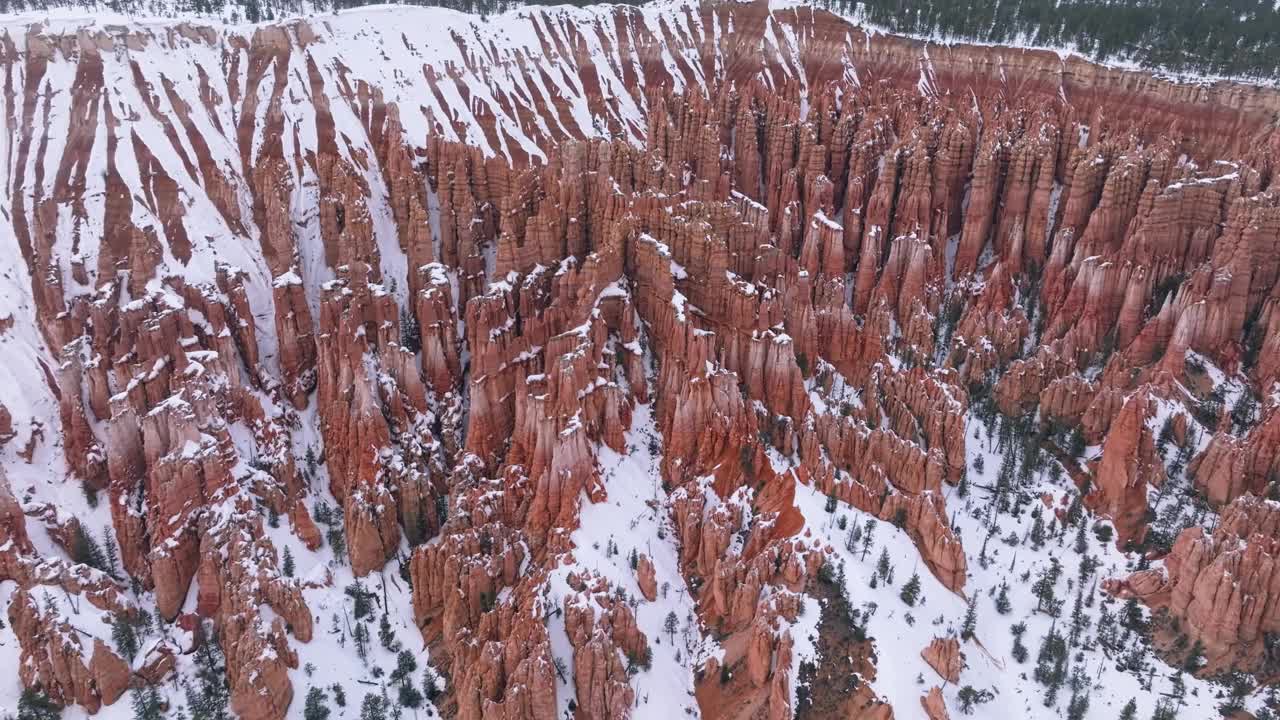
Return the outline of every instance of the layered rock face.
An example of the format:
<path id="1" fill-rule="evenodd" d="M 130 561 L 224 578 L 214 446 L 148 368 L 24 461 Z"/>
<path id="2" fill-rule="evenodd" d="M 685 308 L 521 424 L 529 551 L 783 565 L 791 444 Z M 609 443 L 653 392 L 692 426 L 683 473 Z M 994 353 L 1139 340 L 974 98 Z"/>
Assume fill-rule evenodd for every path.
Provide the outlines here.
<path id="1" fill-rule="evenodd" d="M 31 303 L 18 331 L 46 357 L 50 417 L 0 406 L 0 444 L 27 461 L 55 432 L 69 477 L 105 495 L 123 570 L 167 623 L 191 613 L 212 621 L 225 652 L 231 709 L 248 720 L 281 720 L 295 697 L 289 672 L 316 619 L 264 525 L 279 517 L 305 548 L 323 544 L 310 508 L 331 497 L 353 575 L 375 574 L 402 557 L 420 636 L 448 681 L 441 709 L 461 719 L 627 718 L 639 700 L 632 676 L 663 638 L 638 618 L 669 594 L 648 549 L 623 579 L 578 563 L 595 551 L 574 538 L 585 509 L 610 503 L 601 454 L 637 456 L 636 416 L 652 418 L 653 498 L 692 608 L 691 632 L 718 649 L 682 659 L 704 718 L 790 718 L 798 617 L 826 556 L 795 503 L 800 484 L 899 527 L 944 589 L 967 594 L 968 560 L 947 508 L 947 489 L 968 482 L 966 418 L 972 408 L 994 408 L 1049 434 L 1077 433 L 1095 457 L 1065 457 L 1089 507 L 1112 520 L 1121 545 L 1145 540 L 1150 492 L 1185 474 L 1211 504 L 1228 506 L 1216 531 L 1183 533 L 1160 574 L 1132 577 L 1126 591 L 1167 607 L 1208 647 L 1217 666 L 1257 670 L 1268 621 L 1271 542 L 1259 494 L 1277 477 L 1280 208 L 1272 185 L 1280 95 L 1264 88 L 1183 86 L 1044 53 L 923 46 L 858 30 L 829 14 L 747 4 L 684 7 L 675 30 L 653 8 L 520 13 L 518 41 L 452 17 L 453 48 L 370 20 L 382 59 L 368 63 L 343 48 L 367 40 L 343 22 L 263 25 L 250 36 L 181 24 L 156 30 L 7 28 L 0 45 L 6 77 L 6 230 Z M 85 647 L 32 593 L 54 585 L 109 614 L 133 613 L 119 580 L 34 550 L 23 523 L 36 509 L 0 487 L 0 578 L 18 585 L 8 614 L 23 646 L 22 682 L 92 711 L 154 674 L 132 670 L 106 646 Z M 923 656 L 950 683 L 964 668 L 958 641 L 938 639 Z M 1256 411 L 1236 414 L 1213 389 L 1224 378 L 1258 398 Z M 920 700 L 929 717 L 947 717 L 940 691 Z"/>

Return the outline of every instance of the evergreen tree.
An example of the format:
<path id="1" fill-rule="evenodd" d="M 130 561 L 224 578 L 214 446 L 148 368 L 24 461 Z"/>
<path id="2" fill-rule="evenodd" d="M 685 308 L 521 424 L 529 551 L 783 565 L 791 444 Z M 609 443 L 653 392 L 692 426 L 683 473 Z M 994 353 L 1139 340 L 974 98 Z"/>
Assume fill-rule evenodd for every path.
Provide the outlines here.
<path id="1" fill-rule="evenodd" d="M 1070 619 L 1071 621 L 1069 635 L 1069 645 L 1073 647 L 1077 645 L 1079 637 L 1084 628 L 1085 618 L 1083 611 L 1083 585 L 1079 585 L 1077 590 Z"/>
<path id="2" fill-rule="evenodd" d="M 389 617 L 385 612 L 380 616 L 378 634 L 380 642 L 384 648 L 392 652 L 400 652 L 401 644 L 396 638 L 389 621 Z"/>
<path id="3" fill-rule="evenodd" d="M 1138 633 L 1145 633 L 1146 629 L 1146 623 L 1141 608 L 1135 598 L 1129 598 L 1123 607 L 1120 623 L 1124 627 Z"/>
<path id="4" fill-rule="evenodd" d="M 1171 688 L 1168 696 L 1180 706 L 1185 704 L 1186 687 L 1183 675 L 1180 671 L 1176 671 L 1172 674 L 1171 681 Z"/>
<path id="5" fill-rule="evenodd" d="M 860 560 L 865 560 L 873 541 L 875 526 L 875 519 L 868 519 L 864 525 L 862 551 Z"/>
<path id="6" fill-rule="evenodd" d="M 1073 692 L 1067 706 L 1066 720 L 1084 720 L 1090 704 L 1090 700 L 1088 694 Z"/>
<path id="7" fill-rule="evenodd" d="M 402 309 L 400 314 L 401 326 L 401 332 L 400 345 L 415 355 L 421 351 L 421 337 L 419 325 L 416 316 L 411 312 L 406 309 Z"/>
<path id="8" fill-rule="evenodd" d="M 846 537 L 845 548 L 851 554 L 857 553 L 860 546 L 863 531 L 861 525 L 854 524 L 850 529 Z"/>
<path id="9" fill-rule="evenodd" d="M 1025 663 L 1029 656 L 1029 652 L 1024 644 L 1023 644 L 1020 636 L 1015 636 L 1011 654 L 1018 664 Z"/>
<path id="10" fill-rule="evenodd" d="M 976 630 L 976 596 L 969 600 L 960 633 L 962 639 L 968 640 L 973 638 Z"/>
<path id="11" fill-rule="evenodd" d="M 364 698 L 362 702 L 359 720 L 386 720 L 386 702 L 381 696 L 373 694 L 367 694 Z"/>
<path id="12" fill-rule="evenodd" d="M 909 606 L 914 606 L 918 600 L 921 588 L 921 582 L 918 573 L 913 573 L 910 579 L 902 588 L 900 592 L 900 599 Z"/>
<path id="13" fill-rule="evenodd" d="M 134 713 L 134 720 L 161 720 L 165 717 L 164 702 L 157 688 L 153 685 L 148 685 L 147 687 L 133 691 L 131 699 L 132 708 Z"/>
<path id="14" fill-rule="evenodd" d="M 295 572 L 295 561 L 290 549 L 287 545 L 283 550 L 282 567 L 283 574 L 287 577 L 293 577 Z"/>
<path id="15" fill-rule="evenodd" d="M 1202 641 L 1197 639 L 1193 645 L 1187 658 L 1183 663 L 1183 667 L 1186 671 L 1194 673 L 1200 669 L 1204 663 L 1204 646 Z"/>
<path id="16" fill-rule="evenodd" d="M 1056 585 L 1061 572 L 1061 565 L 1056 557 L 1051 557 L 1049 566 L 1044 568 L 1031 588 L 1038 602 L 1035 610 L 1057 616 Z"/>
<path id="17" fill-rule="evenodd" d="M 422 693 L 413 685 L 409 683 L 401 684 L 397 692 L 397 700 L 400 706 L 409 708 L 415 710 L 421 706 L 424 698 Z"/>
<path id="18" fill-rule="evenodd" d="M 304 710 L 304 720 L 327 720 L 331 713 L 331 711 L 327 704 L 327 695 L 321 688 L 313 686 L 308 690 L 305 701 Z"/>
<path id="19" fill-rule="evenodd" d="M 187 704 L 192 720 L 229 720 L 231 715 L 228 711 L 229 693 L 226 678 L 225 658 L 215 633 L 208 632 L 205 624 L 196 625 L 196 650 L 194 654 L 195 674 L 194 682 L 186 686 Z"/>
<path id="20" fill-rule="evenodd" d="M 110 526 L 103 527 L 103 548 L 106 571 L 113 579 L 119 580 L 119 558 L 118 547 L 115 540 L 113 531 Z"/>
<path id="21" fill-rule="evenodd" d="M 1047 690 L 1044 705 L 1049 707 L 1055 704 L 1058 692 L 1066 678 L 1066 667 L 1068 652 L 1066 640 L 1056 629 L 1052 627 L 1043 640 L 1038 654 L 1034 676 L 1036 680 L 1046 686 Z"/>
<path id="22" fill-rule="evenodd" d="M 333 552 L 335 560 L 340 564 L 345 564 L 346 550 L 345 537 L 341 523 L 329 527 L 325 533 L 326 539 Z"/>
<path id="23" fill-rule="evenodd" d="M 56 720 L 61 717 L 62 708 L 55 703 L 44 693 L 34 688 L 24 688 L 18 700 L 17 713 L 17 720 Z"/>
<path id="24" fill-rule="evenodd" d="M 1011 611 L 1011 602 L 1008 596 L 1008 587 L 1007 582 L 1002 581 L 995 602 L 995 606 L 999 614 L 1006 615 Z"/>
<path id="25" fill-rule="evenodd" d="M 960 703 L 960 711 L 966 715 L 972 714 L 975 705 L 984 703 L 990 701 L 995 696 L 988 690 L 984 689 L 980 690 L 976 689 L 969 685 L 965 685 L 960 690 L 958 694 L 958 699 Z"/>
<path id="26" fill-rule="evenodd" d="M 438 679 L 430 667 L 424 669 L 422 687 L 424 695 L 428 701 L 434 702 L 440 694 Z"/>
<path id="27" fill-rule="evenodd" d="M 352 631 L 353 639 L 356 645 L 357 655 L 363 662 L 367 662 L 368 656 L 368 642 L 369 640 L 368 631 L 364 623 L 357 621 Z"/>
<path id="28" fill-rule="evenodd" d="M 877 562 L 876 573 L 881 579 L 887 579 L 891 570 L 890 557 L 886 548 L 882 548 L 882 551 Z"/>
<path id="29" fill-rule="evenodd" d="M 1178 716 L 1177 712 L 1177 708 L 1173 701 L 1165 698 L 1158 701 L 1150 720 L 1177 720 Z"/>
<path id="30" fill-rule="evenodd" d="M 71 556 L 75 562 L 87 565 L 101 571 L 110 572 L 106 557 L 97 541 L 85 530 L 82 524 L 76 523 L 72 539 Z"/>
<path id="31" fill-rule="evenodd" d="M 391 679 L 392 683 L 407 684 L 410 677 L 417 669 L 417 663 L 412 651 L 404 650 L 398 653 L 397 658 L 397 667 L 392 671 Z"/>
<path id="32" fill-rule="evenodd" d="M 1137 708 L 1135 700 L 1131 698 L 1123 708 L 1119 716 L 1118 720 L 1136 720 Z"/>
<path id="33" fill-rule="evenodd" d="M 344 593 L 353 600 L 353 604 L 352 611 L 355 619 L 360 620 L 372 612 L 372 594 L 367 591 L 359 580 L 355 580 L 345 588 Z"/>
<path id="34" fill-rule="evenodd" d="M 122 657 L 131 663 L 136 657 L 140 645 L 133 621 L 123 613 L 114 614 L 110 622 L 112 639 L 115 648 Z"/>
<path id="35" fill-rule="evenodd" d="M 678 627 L 678 617 L 674 611 L 670 611 L 667 615 L 664 621 L 664 631 L 668 633 L 668 634 L 673 645 L 674 643 L 674 634 Z"/>
<path id="36" fill-rule="evenodd" d="M 1033 514 L 1033 524 L 1030 533 L 1030 538 L 1032 542 L 1033 548 L 1038 549 L 1042 547 L 1045 541 L 1045 527 L 1039 509 Z"/>

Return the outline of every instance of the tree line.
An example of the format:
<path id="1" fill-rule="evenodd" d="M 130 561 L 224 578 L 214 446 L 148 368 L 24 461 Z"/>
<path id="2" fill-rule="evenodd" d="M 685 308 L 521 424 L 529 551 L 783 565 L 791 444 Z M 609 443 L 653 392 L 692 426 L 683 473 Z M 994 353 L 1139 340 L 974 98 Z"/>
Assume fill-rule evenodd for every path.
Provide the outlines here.
<path id="1" fill-rule="evenodd" d="M 1146 68 L 1179 73 L 1259 79 L 1274 78 L 1280 70 L 1280 14 L 1273 0 L 1032 0 L 974 0 L 958 3 L 947 0 L 822 0 L 830 10 L 899 33 L 943 39 L 1010 45 L 1027 45 L 1073 49 L 1095 60 L 1132 62 Z"/>

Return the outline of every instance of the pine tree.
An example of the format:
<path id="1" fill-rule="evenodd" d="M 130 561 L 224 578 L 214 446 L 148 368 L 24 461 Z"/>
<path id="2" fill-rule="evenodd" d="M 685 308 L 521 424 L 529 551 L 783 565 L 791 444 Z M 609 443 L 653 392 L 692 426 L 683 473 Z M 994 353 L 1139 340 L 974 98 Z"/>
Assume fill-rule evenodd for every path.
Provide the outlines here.
<path id="1" fill-rule="evenodd" d="M 134 720 L 161 720 L 164 716 L 164 702 L 157 689 L 154 685 L 148 685 L 147 687 L 133 691 L 131 699 L 132 708 L 134 713 Z"/>
<path id="2" fill-rule="evenodd" d="M 39 690 L 31 688 L 24 688 L 19 698 L 17 709 L 17 720 L 56 720 L 61 717 L 62 708 L 52 701 L 49 697 Z"/>
<path id="3" fill-rule="evenodd" d="M 354 641 L 356 645 L 357 655 L 362 662 L 366 662 L 368 658 L 368 631 L 364 623 L 357 621 L 352 632 Z"/>
<path id="4" fill-rule="evenodd" d="M 1027 647 L 1023 643 L 1023 634 L 1027 633 L 1027 623 L 1016 623 L 1009 626 L 1009 631 L 1014 637 L 1014 660 L 1020 662 L 1027 662 Z"/>
<path id="5" fill-rule="evenodd" d="M 320 687 L 311 687 L 307 693 L 304 708 L 304 720 L 327 720 L 331 713 L 330 709 L 327 705 L 327 695 Z"/>
<path id="6" fill-rule="evenodd" d="M 1042 570 L 1037 580 L 1031 588 L 1038 600 L 1037 611 L 1047 613 L 1054 616 L 1058 615 L 1055 591 L 1057 581 L 1061 571 L 1060 563 L 1056 557 L 1051 557 L 1049 566 Z"/>
<path id="7" fill-rule="evenodd" d="M 358 620 L 362 619 L 372 611 L 371 594 L 367 591 L 359 580 L 355 580 L 345 588 L 344 593 L 353 600 L 353 615 Z"/>
<path id="8" fill-rule="evenodd" d="M 921 582 L 918 573 L 913 573 L 910 579 L 902 588 L 900 592 L 900 599 L 909 606 L 914 606 L 918 599 L 921 588 Z"/>
<path id="9" fill-rule="evenodd" d="M 1172 675 L 1169 696 L 1176 701 L 1179 706 L 1185 704 L 1186 687 L 1182 672 L 1176 670 Z"/>
<path id="10" fill-rule="evenodd" d="M 380 616 L 378 634 L 380 642 L 384 648 L 392 652 L 399 652 L 401 647 L 400 643 L 395 636 L 390 624 L 388 615 L 384 613 Z"/>
<path id="11" fill-rule="evenodd" d="M 386 705 L 384 700 L 381 696 L 372 694 L 367 694 L 362 701 L 360 716 L 360 720 L 386 720 Z"/>
<path id="12" fill-rule="evenodd" d="M 1034 672 L 1035 679 L 1047 687 L 1045 702 L 1046 707 L 1052 706 L 1056 701 L 1058 691 L 1066 678 L 1066 665 L 1068 654 L 1066 639 L 1052 626 L 1050 630 L 1043 640 L 1038 654 L 1036 668 Z"/>
<path id="13" fill-rule="evenodd" d="M 408 650 L 403 650 L 398 653 L 397 658 L 397 665 L 391 674 L 391 679 L 392 683 L 408 684 L 409 679 L 413 673 L 417 671 L 417 663 L 412 652 Z"/>
<path id="14" fill-rule="evenodd" d="M 282 568 L 283 572 L 286 577 L 293 577 L 295 572 L 295 563 L 294 558 L 289 547 L 287 546 L 283 550 Z"/>
<path id="15" fill-rule="evenodd" d="M 999 614 L 1006 615 L 1011 611 L 1011 602 L 1008 596 L 1008 587 L 1007 583 L 1002 581 L 999 591 L 995 600 L 995 606 Z"/>
<path id="16" fill-rule="evenodd" d="M 876 572 L 879 577 L 886 580 L 891 570 L 890 557 L 886 548 L 882 548 L 882 551 L 877 562 L 877 567 Z"/>
<path id="17" fill-rule="evenodd" d="M 1144 633 L 1146 630 L 1146 623 L 1140 606 L 1135 598 L 1130 598 L 1126 602 L 1123 608 L 1120 622 L 1121 626 L 1138 633 Z"/>
<path id="18" fill-rule="evenodd" d="M 103 572 L 109 572 L 106 558 L 97 542 L 84 528 L 82 524 L 76 523 L 75 529 L 72 540 L 71 555 L 75 562 L 87 565 Z"/>
<path id="19" fill-rule="evenodd" d="M 415 710 L 421 706 L 423 701 L 423 694 L 413 685 L 409 683 L 401 684 L 397 692 L 397 701 L 400 706 L 409 708 Z"/>
<path id="20" fill-rule="evenodd" d="M 326 532 L 326 538 L 333 552 L 335 560 L 340 564 L 345 564 L 346 550 L 345 536 L 341 524 L 337 524 L 330 527 Z"/>
<path id="21" fill-rule="evenodd" d="M 195 645 L 195 682 L 186 687 L 187 702 L 192 720 L 229 720 L 230 715 L 228 711 L 229 693 L 226 677 L 225 659 L 215 633 L 208 632 L 205 624 L 197 625 Z"/>
<path id="22" fill-rule="evenodd" d="M 340 707 L 346 707 L 346 698 L 345 691 L 342 685 L 338 683 L 334 683 L 331 687 L 335 702 Z"/>
<path id="23" fill-rule="evenodd" d="M 962 625 L 961 634 L 962 639 L 968 640 L 973 638 L 976 630 L 976 597 L 970 598 Z"/>
<path id="24" fill-rule="evenodd" d="M 668 633 L 672 643 L 674 644 L 674 634 L 678 627 L 678 617 L 674 611 L 670 611 L 667 615 L 664 621 L 664 630 Z"/>
<path id="25" fill-rule="evenodd" d="M 1020 664 L 1026 662 L 1030 653 L 1022 642 L 1020 636 L 1014 638 L 1014 643 L 1012 649 L 1012 654 L 1016 662 Z"/>
<path id="26" fill-rule="evenodd" d="M 1077 587 L 1077 593 L 1073 605 L 1071 616 L 1071 622 L 1069 636 L 1069 645 L 1075 647 L 1077 644 L 1084 625 L 1083 600 L 1083 584 Z"/>
<path id="27" fill-rule="evenodd" d="M 1193 645 L 1189 655 L 1183 663 L 1183 667 L 1186 671 L 1194 673 L 1199 670 L 1204 663 L 1204 646 L 1202 641 L 1197 639 Z"/>
<path id="28" fill-rule="evenodd" d="M 1137 708 L 1135 700 L 1131 698 L 1123 708 L 1118 720 L 1136 720 Z"/>
<path id="29" fill-rule="evenodd" d="M 440 694 L 437 677 L 430 667 L 424 669 L 422 687 L 424 695 L 428 701 L 434 702 Z"/>
<path id="30" fill-rule="evenodd" d="M 110 526 L 103 527 L 103 539 L 104 557 L 106 565 L 106 572 L 114 579 L 119 580 L 119 558 L 118 547 L 115 541 L 113 531 Z"/>
<path id="31" fill-rule="evenodd" d="M 1178 717 L 1176 705 L 1168 699 L 1161 699 L 1157 704 L 1155 709 L 1150 720 L 1177 720 Z"/>
<path id="32" fill-rule="evenodd" d="M 1045 527 L 1040 512 L 1037 510 L 1033 517 L 1033 525 L 1030 533 L 1030 537 L 1032 542 L 1033 548 L 1038 549 L 1043 546 L 1045 539 Z"/>
<path id="33" fill-rule="evenodd" d="M 447 495 L 442 494 L 435 497 L 435 505 L 438 525 L 442 527 L 446 522 L 448 518 L 449 505 Z"/>
<path id="34" fill-rule="evenodd" d="M 401 335 L 400 344 L 410 352 L 416 355 L 421 349 L 421 335 L 419 325 L 416 316 L 406 309 L 402 309 L 400 317 L 401 321 Z"/>
<path id="35" fill-rule="evenodd" d="M 131 663 L 136 657 L 140 643 L 132 620 L 120 612 L 113 616 L 111 622 L 111 629 L 112 641 L 120 655 Z"/>
<path id="36" fill-rule="evenodd" d="M 1084 720 L 1090 704 L 1089 694 L 1083 694 L 1073 691 L 1068 703 L 1066 717 L 1067 720 Z"/>
<path id="37" fill-rule="evenodd" d="M 960 703 L 960 709 L 963 714 L 968 715 L 972 713 L 975 705 L 988 702 L 995 697 L 990 690 L 984 689 L 976 689 L 969 685 L 965 685 L 960 690 L 958 694 L 958 699 Z"/>
<path id="38" fill-rule="evenodd" d="M 861 525 L 854 524 L 847 534 L 845 544 L 846 550 L 851 554 L 858 552 L 863 531 Z"/>

